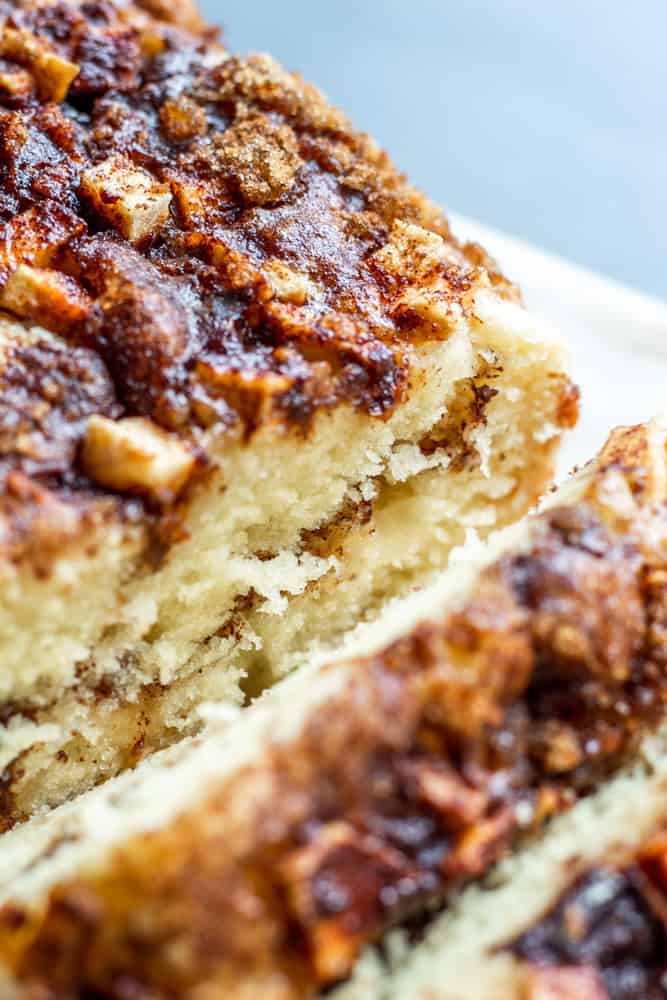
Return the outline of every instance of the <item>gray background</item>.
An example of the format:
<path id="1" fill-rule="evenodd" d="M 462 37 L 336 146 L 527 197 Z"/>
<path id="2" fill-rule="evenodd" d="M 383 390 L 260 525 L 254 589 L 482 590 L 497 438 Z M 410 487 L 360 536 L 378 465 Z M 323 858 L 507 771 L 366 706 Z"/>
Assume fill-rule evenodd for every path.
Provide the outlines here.
<path id="1" fill-rule="evenodd" d="M 237 51 L 268 50 L 315 82 L 352 115 L 359 126 L 374 134 L 415 182 L 446 207 L 502 229 L 636 287 L 667 298 L 667 0 L 376 0 L 201 0 L 209 18 L 224 25 L 227 45 Z"/>

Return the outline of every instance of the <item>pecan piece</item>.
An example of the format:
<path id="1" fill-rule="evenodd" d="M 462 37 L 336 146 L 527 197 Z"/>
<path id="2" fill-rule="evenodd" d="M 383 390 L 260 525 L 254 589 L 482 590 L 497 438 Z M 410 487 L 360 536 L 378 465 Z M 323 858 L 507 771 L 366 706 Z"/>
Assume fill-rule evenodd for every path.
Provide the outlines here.
<path id="1" fill-rule="evenodd" d="M 86 473 L 96 482 L 121 492 L 133 492 L 146 494 L 159 501 L 168 502 L 178 495 L 190 479 L 196 463 L 195 457 L 178 439 L 144 418 L 126 418 L 116 421 L 96 415 L 89 420 L 81 454 L 81 462 Z"/>

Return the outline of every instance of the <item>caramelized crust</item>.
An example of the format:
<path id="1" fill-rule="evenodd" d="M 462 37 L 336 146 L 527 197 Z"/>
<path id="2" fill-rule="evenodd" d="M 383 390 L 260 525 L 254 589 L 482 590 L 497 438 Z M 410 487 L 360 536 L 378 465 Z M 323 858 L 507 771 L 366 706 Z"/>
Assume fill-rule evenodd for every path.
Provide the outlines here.
<path id="1" fill-rule="evenodd" d="M 147 418 L 201 457 L 210 428 L 239 436 L 270 420 L 305 428 L 317 410 L 345 402 L 377 418 L 387 416 L 406 394 L 415 343 L 443 337 L 470 308 L 472 291 L 481 284 L 493 284 L 503 296 L 517 295 L 480 248 L 456 244 L 442 215 L 408 185 L 369 138 L 361 134 L 314 89 L 264 55 L 230 57 L 190 3 L 51 0 L 0 1 L 0 306 L 21 320 L 59 334 L 61 346 L 97 376 L 98 400 L 92 382 L 80 387 L 74 370 L 62 395 L 54 401 L 37 378 L 49 338 L 38 332 L 18 350 L 11 343 L 0 378 L 3 496 L 9 473 L 20 472 L 55 494 L 115 492 L 107 482 L 95 483 L 77 458 L 86 426 L 77 397 L 87 395 L 87 411 L 104 417 Z M 29 409 L 17 408 L 15 385 L 24 378 Z M 135 482 L 130 491 L 155 504 L 155 491 Z M 30 455 L 23 450 L 20 424 L 30 421 Z M 32 458 L 58 449 L 56 465 Z"/>
<path id="2" fill-rule="evenodd" d="M 452 889 L 485 872 L 520 832 L 537 829 L 548 817 L 566 808 L 626 759 L 639 738 L 664 714 L 666 687 L 664 625 L 667 615 L 667 456 L 664 439 L 641 427 L 617 432 L 573 500 L 548 509 L 532 521 L 527 540 L 484 570 L 461 607 L 418 627 L 377 655 L 324 671 L 342 673 L 336 691 L 310 713 L 299 737 L 274 747 L 263 763 L 247 767 L 166 828 L 130 839 L 98 871 L 55 887 L 41 911 L 7 905 L 0 916 L 0 954 L 34 995 L 61 1000 L 87 996 L 177 998 L 234 990 L 250 978 L 258 996 L 303 997 L 348 974 L 362 947 L 393 926 L 443 902 Z"/>

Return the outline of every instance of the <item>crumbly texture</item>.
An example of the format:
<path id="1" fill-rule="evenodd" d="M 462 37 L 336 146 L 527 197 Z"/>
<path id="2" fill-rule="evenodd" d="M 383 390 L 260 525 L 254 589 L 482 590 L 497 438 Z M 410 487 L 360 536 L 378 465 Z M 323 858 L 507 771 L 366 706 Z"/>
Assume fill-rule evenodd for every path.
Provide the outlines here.
<path id="1" fill-rule="evenodd" d="M 196 729 L 201 701 L 243 702 L 302 661 L 314 645 L 331 646 L 351 627 L 439 568 L 472 527 L 482 534 L 523 514 L 547 484 L 561 432 L 576 420 L 577 394 L 565 374 L 561 347 L 525 314 L 516 291 L 479 247 L 458 245 L 441 213 L 410 187 L 381 151 L 313 88 L 266 56 L 231 57 L 189 3 L 0 2 L 0 581 L 0 825 L 7 826 L 63 800 Z"/>
<path id="2" fill-rule="evenodd" d="M 415 923 L 464 883 L 482 877 L 518 837 L 534 836 L 549 818 L 570 808 L 636 754 L 637 743 L 664 718 L 667 593 L 667 434 L 655 425 L 616 431 L 594 465 L 546 503 L 543 512 L 497 538 L 484 554 L 465 553 L 433 591 L 407 603 L 405 631 L 389 645 L 350 661 L 336 662 L 293 677 L 232 728 L 139 769 L 135 775 L 4 838 L 0 954 L 10 975 L 35 995 L 47 984 L 56 1000 L 97 992 L 121 999 L 126 989 L 167 1000 L 233 991 L 243 996 L 304 997 L 349 975 L 364 945 L 377 940 L 392 926 Z"/>

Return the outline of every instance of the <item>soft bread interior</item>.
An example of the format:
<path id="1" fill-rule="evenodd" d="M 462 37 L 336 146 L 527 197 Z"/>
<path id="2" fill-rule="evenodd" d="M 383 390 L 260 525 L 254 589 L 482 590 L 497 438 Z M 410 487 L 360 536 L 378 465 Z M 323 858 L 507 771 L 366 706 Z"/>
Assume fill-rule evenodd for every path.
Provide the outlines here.
<path id="1" fill-rule="evenodd" d="M 197 706 L 206 700 L 239 704 L 305 661 L 316 649 L 329 650 L 361 620 L 374 618 L 388 601 L 426 579 L 446 564 L 449 553 L 473 529 L 481 535 L 517 519 L 535 500 L 550 475 L 560 434 L 558 409 L 566 403 L 561 345 L 520 308 L 485 290 L 478 294 L 474 320 L 462 323 L 446 342 L 420 348 L 409 397 L 387 421 L 373 420 L 347 408 L 323 414 L 307 437 L 265 429 L 246 444 L 221 444 L 215 454 L 218 470 L 194 495 L 184 511 L 184 540 L 173 546 L 156 570 L 138 557 L 132 531 L 102 528 L 98 544 L 59 560 L 49 581 L 15 572 L 5 581 L 1 611 L 2 696 L 8 704 L 0 753 L 5 775 L 6 824 L 63 800 L 198 728 Z M 474 407 L 481 386 L 491 391 L 481 412 Z"/>

